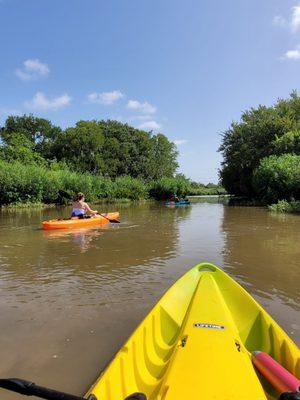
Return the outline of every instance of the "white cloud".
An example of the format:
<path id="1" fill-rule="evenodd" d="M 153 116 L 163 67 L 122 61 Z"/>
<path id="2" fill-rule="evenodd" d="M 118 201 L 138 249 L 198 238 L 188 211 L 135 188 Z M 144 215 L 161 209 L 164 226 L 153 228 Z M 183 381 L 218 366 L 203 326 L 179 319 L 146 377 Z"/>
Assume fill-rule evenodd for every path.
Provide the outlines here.
<path id="1" fill-rule="evenodd" d="M 37 59 L 28 59 L 23 62 L 23 66 L 22 69 L 16 69 L 15 73 L 21 80 L 26 81 L 35 80 L 48 75 L 50 71 L 50 70 L 47 64 L 41 62 Z"/>
<path id="2" fill-rule="evenodd" d="M 88 99 L 91 103 L 95 103 L 107 105 L 111 105 L 112 104 L 118 100 L 124 97 L 124 94 L 118 90 L 114 90 L 116 91 L 98 93 L 94 92 L 88 95 Z"/>
<path id="3" fill-rule="evenodd" d="M 136 100 L 129 100 L 127 106 L 128 109 L 134 110 L 143 114 L 154 114 L 156 111 L 156 107 L 147 102 L 142 103 Z"/>
<path id="4" fill-rule="evenodd" d="M 273 18 L 273 25 L 283 27 L 285 27 L 288 23 L 286 19 L 280 15 L 278 15 Z"/>
<path id="5" fill-rule="evenodd" d="M 292 15 L 290 25 L 293 32 L 295 32 L 299 30 L 300 26 L 300 5 L 296 6 L 295 5 L 292 9 Z"/>
<path id="6" fill-rule="evenodd" d="M 154 120 L 150 120 L 143 123 L 138 126 L 139 129 L 148 130 L 157 130 L 161 128 L 161 125 L 159 124 L 155 121 Z"/>
<path id="7" fill-rule="evenodd" d="M 273 24 L 277 26 L 283 27 L 287 27 L 294 33 L 296 33 L 300 28 L 300 5 L 298 5 L 291 8 L 291 16 L 288 18 L 283 17 L 282 15 L 278 15 L 274 16 L 273 20 Z"/>
<path id="8" fill-rule="evenodd" d="M 35 110 L 56 110 L 60 108 L 62 108 L 66 106 L 70 103 L 71 99 L 70 95 L 64 94 L 62 95 L 57 97 L 51 98 L 47 98 L 45 94 L 41 92 L 37 92 L 33 98 L 29 101 L 25 102 L 25 106 L 30 109 Z"/>
<path id="9" fill-rule="evenodd" d="M 283 57 L 284 59 L 299 60 L 300 58 L 300 49 L 298 48 L 299 49 L 290 50 L 285 53 Z"/>
<path id="10" fill-rule="evenodd" d="M 179 140 L 174 140 L 174 144 L 177 146 L 187 143 L 187 140 L 183 139 L 177 139 Z"/>

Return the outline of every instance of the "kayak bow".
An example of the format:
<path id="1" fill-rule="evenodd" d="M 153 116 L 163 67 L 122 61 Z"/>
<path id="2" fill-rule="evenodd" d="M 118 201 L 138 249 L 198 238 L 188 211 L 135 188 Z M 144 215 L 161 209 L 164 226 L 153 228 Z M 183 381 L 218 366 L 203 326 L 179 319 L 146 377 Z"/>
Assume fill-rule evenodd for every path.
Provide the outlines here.
<path id="1" fill-rule="evenodd" d="M 297 379 L 300 375 L 300 352 L 297 346 L 256 301 L 237 283 L 224 272 L 212 264 L 204 263 L 194 267 L 176 282 L 164 295 L 120 350 L 84 398 L 35 385 L 34 383 L 18 379 L 0 379 L 0 387 L 30 396 L 34 395 L 47 400 L 170 400 L 198 399 L 229 400 L 300 400 L 300 394 L 297 390 Z M 256 371 L 251 359 L 251 352 L 256 359 L 255 364 L 261 371 L 271 365 L 270 371 L 263 376 L 272 375 L 278 388 L 280 375 L 284 377 L 285 385 L 282 389 L 291 388 L 297 392 L 276 393 L 266 381 Z M 274 363 L 268 355 L 274 358 Z"/>
<path id="2" fill-rule="evenodd" d="M 87 394 L 94 394 L 98 399 L 113 400 L 122 400 L 132 393 L 137 392 L 145 393 L 147 399 L 168 400 L 199 399 L 261 400 L 279 397 L 269 386 L 259 379 L 251 360 L 251 352 L 258 350 L 268 353 L 284 367 L 296 376 L 300 377 L 300 351 L 287 335 L 256 301 L 237 283 L 221 270 L 213 265 L 205 263 L 194 267 L 175 283 L 165 294 L 120 350 L 110 364 Z"/>

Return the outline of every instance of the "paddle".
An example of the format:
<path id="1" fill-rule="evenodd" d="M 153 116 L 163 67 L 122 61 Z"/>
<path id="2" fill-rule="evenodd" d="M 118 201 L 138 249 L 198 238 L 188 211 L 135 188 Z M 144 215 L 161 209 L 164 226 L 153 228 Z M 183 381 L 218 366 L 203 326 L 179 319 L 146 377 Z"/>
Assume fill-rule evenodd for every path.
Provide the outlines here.
<path id="1" fill-rule="evenodd" d="M 20 379 L 14 378 L 8 379 L 0 379 L 0 387 L 23 395 L 30 396 L 35 396 L 47 400 L 97 400 L 96 396 L 92 394 L 85 398 L 66 393 L 43 387 L 36 385 L 32 382 Z M 126 398 L 125 400 L 147 400 L 146 396 L 141 393 L 134 393 Z"/>
<path id="2" fill-rule="evenodd" d="M 109 222 L 114 223 L 120 223 L 120 221 L 116 219 L 111 219 L 107 217 L 103 214 L 97 213 L 99 215 L 103 217 L 109 221 Z"/>
<path id="3" fill-rule="evenodd" d="M 73 395 L 47 388 L 36 385 L 32 382 L 20 379 L 13 378 L 9 379 L 0 379 L 0 387 L 23 395 L 40 397 L 40 398 L 48 400 L 86 400 L 82 397 Z M 93 397 L 89 396 L 88 400 L 97 400 L 97 398 L 92 395 Z"/>

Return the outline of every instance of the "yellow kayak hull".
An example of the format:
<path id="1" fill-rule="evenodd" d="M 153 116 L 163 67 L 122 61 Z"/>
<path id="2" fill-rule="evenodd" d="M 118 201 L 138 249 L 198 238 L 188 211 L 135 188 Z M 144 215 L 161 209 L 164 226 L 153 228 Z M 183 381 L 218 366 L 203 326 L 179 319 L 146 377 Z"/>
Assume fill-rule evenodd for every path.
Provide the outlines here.
<path id="1" fill-rule="evenodd" d="M 182 400 L 186 399 L 243 400 L 260 400 L 277 398 L 268 384 L 260 380 L 251 362 L 251 352 L 258 350 L 268 353 L 283 366 L 296 376 L 300 378 L 300 353 L 299 348 L 255 300 L 238 284 L 223 271 L 211 264 L 205 263 L 196 266 L 179 279 L 164 295 L 120 350 L 86 395 L 94 394 L 98 399 L 113 400 L 123 400 L 129 395 L 135 392 L 142 392 L 147 396 L 147 400 Z"/>

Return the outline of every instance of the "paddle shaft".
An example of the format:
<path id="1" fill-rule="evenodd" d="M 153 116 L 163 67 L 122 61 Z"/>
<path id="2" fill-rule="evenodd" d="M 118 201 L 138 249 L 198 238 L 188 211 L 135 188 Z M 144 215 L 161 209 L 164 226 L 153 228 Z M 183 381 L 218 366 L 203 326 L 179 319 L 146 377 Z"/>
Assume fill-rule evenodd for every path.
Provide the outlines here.
<path id="1" fill-rule="evenodd" d="M 66 393 L 43 387 L 36 385 L 32 382 L 20 379 L 13 378 L 9 379 L 0 379 L 0 387 L 12 391 L 16 392 L 23 395 L 30 396 L 34 396 L 39 397 L 46 400 L 86 400 L 82 397 L 81 397 Z M 98 400 L 94 397 L 89 399 L 92 400 Z"/>
<path id="2" fill-rule="evenodd" d="M 97 400 L 96 396 L 92 394 L 88 396 L 88 398 L 79 397 L 74 395 L 35 385 L 33 382 L 15 378 L 11 378 L 9 379 L 0 379 L 0 387 L 23 395 L 30 396 L 35 396 L 47 400 Z M 146 396 L 142 393 L 134 393 L 128 397 L 124 400 L 147 400 Z"/>

